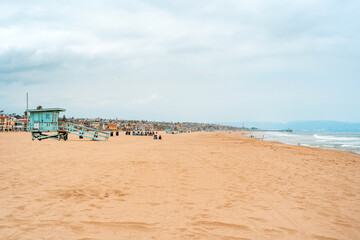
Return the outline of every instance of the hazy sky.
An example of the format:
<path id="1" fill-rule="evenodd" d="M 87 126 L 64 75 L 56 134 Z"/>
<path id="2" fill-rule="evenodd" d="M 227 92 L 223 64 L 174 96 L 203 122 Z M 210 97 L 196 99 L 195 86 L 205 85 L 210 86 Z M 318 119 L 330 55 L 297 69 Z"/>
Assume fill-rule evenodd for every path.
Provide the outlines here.
<path id="1" fill-rule="evenodd" d="M 45 107 L 62 107 L 67 109 L 66 116 L 177 121 L 267 121 L 322 120 L 360 121 L 360 1 L 356 0 L 247 0 L 192 1 L 188 0 L 170 1 L 161 0 L 139 1 L 56 1 L 0 0 L 0 108 L 8 112 L 24 113 L 26 105 L 26 92 L 29 92 L 29 104 L 31 108 L 41 105 Z"/>

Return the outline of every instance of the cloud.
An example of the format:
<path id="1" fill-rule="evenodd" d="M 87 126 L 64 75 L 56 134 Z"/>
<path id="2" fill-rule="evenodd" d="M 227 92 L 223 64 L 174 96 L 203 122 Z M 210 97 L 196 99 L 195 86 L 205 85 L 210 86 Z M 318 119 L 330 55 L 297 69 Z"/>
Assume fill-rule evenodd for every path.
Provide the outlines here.
<path id="1" fill-rule="evenodd" d="M 44 53 L 42 49 L 22 49 L 10 48 L 0 52 L 0 74 L 14 73 L 18 73 L 36 70 L 41 71 L 50 71 L 57 67 L 61 67 L 61 63 L 55 57 L 48 53 Z"/>
<path id="2" fill-rule="evenodd" d="M 273 113 L 268 113 L 269 119 L 282 115 L 282 108 L 294 105 L 301 106 L 305 92 L 319 93 L 312 98 L 313 108 L 319 109 L 322 103 L 333 95 L 337 95 L 337 101 L 352 107 L 360 101 L 355 90 L 360 88 L 358 79 L 360 74 L 358 70 L 360 49 L 358 43 L 360 39 L 358 15 L 360 5 L 359 1 L 313 0 L 297 0 L 290 3 L 284 0 L 254 1 L 231 0 L 193 1 L 188 0 L 178 1 L 151 0 L 147 1 L 78 1 L 46 2 L 38 0 L 32 1 L 4 1 L 0 2 L 0 89 L 9 93 L 1 99 L 1 103 L 16 111 L 22 112 L 23 103 L 16 97 L 29 91 L 32 105 L 65 106 L 80 115 L 90 115 L 95 112 L 114 117 L 116 112 L 126 115 L 130 118 L 139 117 L 155 118 L 151 114 L 160 108 L 164 111 L 156 113 L 156 117 L 163 119 L 188 117 L 192 120 L 207 120 L 219 118 L 214 112 L 213 107 L 220 109 L 226 121 L 246 117 L 251 105 L 259 111 L 251 114 L 256 118 L 263 118 L 262 112 L 272 108 Z M 351 119 L 351 110 L 334 115 L 334 119 L 341 115 Z M 188 114 L 173 113 L 174 106 Z M 145 116 L 129 111 L 134 107 Z M 295 119 L 273 119 L 282 121 L 295 120 L 297 116 L 290 116 Z M 307 115 L 306 110 L 302 110 L 298 116 Z M 150 93 L 161 93 L 161 98 L 168 101 L 159 101 L 160 95 Z M 257 96 L 267 96 L 266 101 Z"/>

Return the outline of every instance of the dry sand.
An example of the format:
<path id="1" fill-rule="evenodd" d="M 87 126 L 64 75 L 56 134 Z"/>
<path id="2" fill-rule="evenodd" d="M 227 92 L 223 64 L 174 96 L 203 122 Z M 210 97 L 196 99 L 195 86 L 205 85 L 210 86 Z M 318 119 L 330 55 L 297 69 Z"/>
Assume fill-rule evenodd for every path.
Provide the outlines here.
<path id="1" fill-rule="evenodd" d="M 360 156 L 351 153 L 294 146 L 251 139 L 238 133 L 194 133 L 178 135 L 163 135 L 164 139 L 160 142 L 148 137 L 121 136 L 112 138 L 107 142 L 95 142 L 71 136 L 67 142 L 54 140 L 32 141 L 30 133 L 0 133 L 0 239 L 192 239 L 315 239 L 319 240 L 342 239 L 360 239 Z"/>

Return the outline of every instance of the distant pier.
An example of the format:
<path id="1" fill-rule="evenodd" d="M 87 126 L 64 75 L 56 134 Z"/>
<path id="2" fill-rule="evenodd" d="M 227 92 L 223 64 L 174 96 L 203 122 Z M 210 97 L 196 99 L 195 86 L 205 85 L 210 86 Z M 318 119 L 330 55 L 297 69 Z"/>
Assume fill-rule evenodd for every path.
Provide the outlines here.
<path id="1" fill-rule="evenodd" d="M 256 131 L 269 132 L 293 132 L 293 130 L 292 129 L 288 129 L 286 130 L 258 130 Z"/>
<path id="2" fill-rule="evenodd" d="M 255 130 L 251 129 L 248 131 L 252 131 L 265 132 L 293 132 L 293 130 L 292 129 L 280 130 L 263 130 L 257 129 Z"/>

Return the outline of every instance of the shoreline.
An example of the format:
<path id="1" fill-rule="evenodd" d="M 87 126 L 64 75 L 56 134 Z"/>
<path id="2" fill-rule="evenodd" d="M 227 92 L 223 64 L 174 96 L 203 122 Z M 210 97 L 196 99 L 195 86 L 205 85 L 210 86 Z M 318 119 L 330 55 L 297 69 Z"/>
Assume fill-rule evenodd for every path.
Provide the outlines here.
<path id="1" fill-rule="evenodd" d="M 351 150 L 337 149 L 334 147 L 330 147 L 312 146 L 305 143 L 300 143 L 294 144 L 283 142 L 280 140 L 269 140 L 265 139 L 263 140 L 259 137 L 254 136 L 254 138 L 259 140 L 262 141 L 275 142 L 283 144 L 290 146 L 297 146 L 313 148 L 319 149 L 332 150 L 338 151 L 347 152 L 353 153 L 357 155 L 360 155 L 360 152 L 356 152 L 355 150 Z M 245 133 L 244 136 L 247 136 Z M 262 131 L 258 131 L 258 133 L 260 132 Z M 316 133 L 318 132 L 314 132 L 312 133 Z M 323 133 L 325 132 L 320 132 Z M 353 133 L 352 131 L 351 133 Z M 251 134 L 250 132 L 249 134 Z"/>

